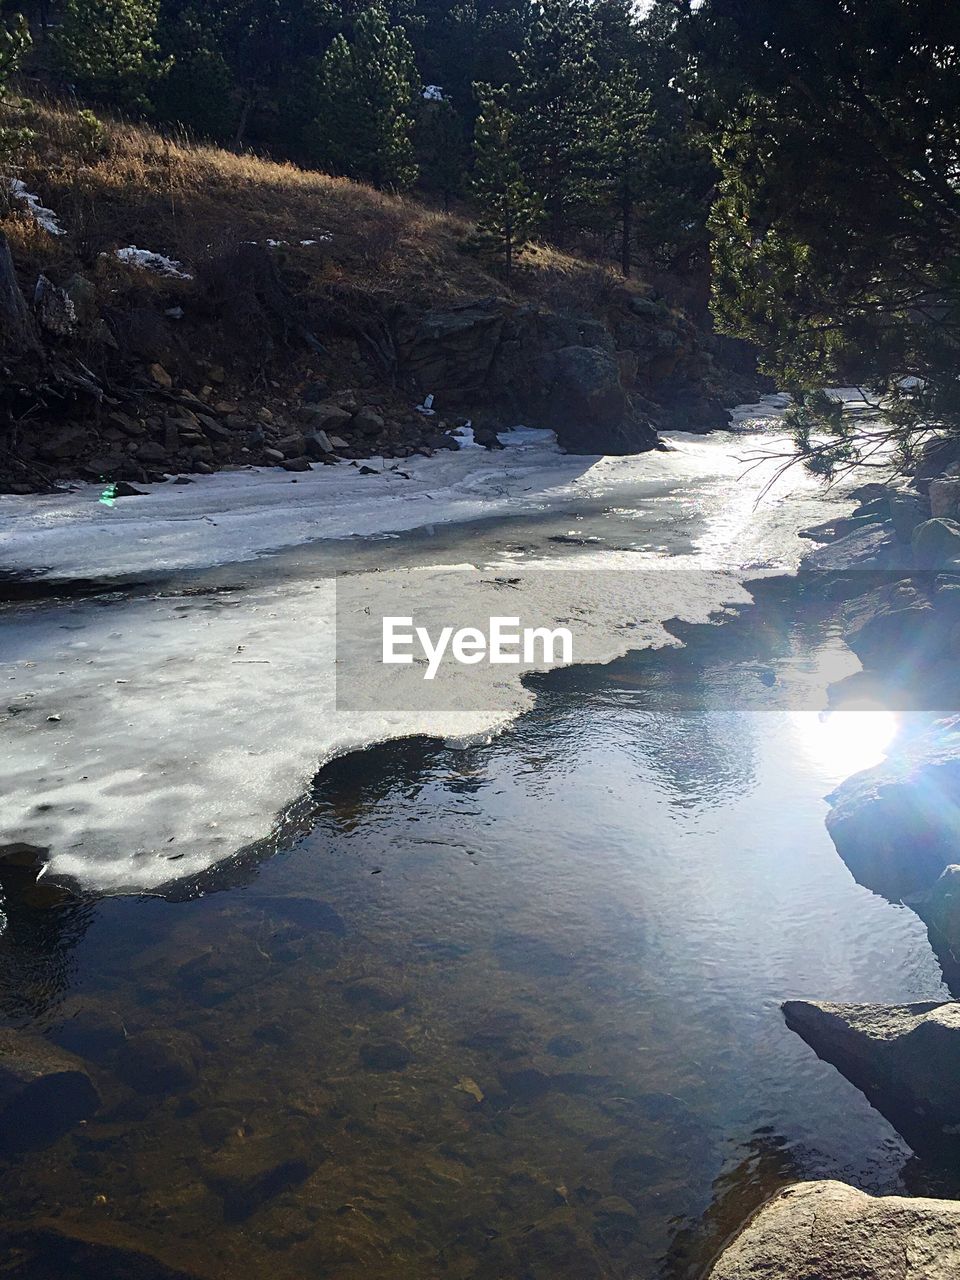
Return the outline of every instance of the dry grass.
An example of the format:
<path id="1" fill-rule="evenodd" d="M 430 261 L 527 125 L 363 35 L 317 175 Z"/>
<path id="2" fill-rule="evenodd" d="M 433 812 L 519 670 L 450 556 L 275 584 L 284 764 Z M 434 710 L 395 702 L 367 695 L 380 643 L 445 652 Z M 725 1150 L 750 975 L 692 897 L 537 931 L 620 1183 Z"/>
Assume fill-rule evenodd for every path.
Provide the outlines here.
<path id="1" fill-rule="evenodd" d="M 59 104 L 25 101 L 6 109 L 7 122 L 25 125 L 33 135 L 17 160 L 16 171 L 43 203 L 56 211 L 69 234 L 59 239 L 48 237 L 14 204 L 0 224 L 13 243 L 15 256 L 33 269 L 53 271 L 76 263 L 110 273 L 101 255 L 130 244 L 165 254 L 193 270 L 202 260 L 244 240 L 287 242 L 283 249 L 287 262 L 304 273 L 305 282 L 343 283 L 420 302 L 438 302 L 497 293 L 538 300 L 551 307 L 596 313 L 624 283 L 610 270 L 538 245 L 526 251 L 510 288 L 480 260 L 463 250 L 474 225 L 464 218 L 434 211 L 414 200 L 392 196 L 362 184 L 247 154 L 240 155 L 181 137 L 167 137 L 141 125 L 120 120 L 106 121 L 95 138 L 74 109 Z M 302 247 L 303 240 L 323 241 Z"/>

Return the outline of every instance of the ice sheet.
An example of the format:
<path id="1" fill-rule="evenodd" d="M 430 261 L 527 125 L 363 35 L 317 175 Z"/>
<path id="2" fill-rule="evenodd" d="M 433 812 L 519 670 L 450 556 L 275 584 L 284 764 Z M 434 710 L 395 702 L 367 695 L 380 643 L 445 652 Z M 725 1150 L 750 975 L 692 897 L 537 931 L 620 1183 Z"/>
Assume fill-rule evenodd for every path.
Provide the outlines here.
<path id="1" fill-rule="evenodd" d="M 471 667 L 452 709 L 390 711 L 390 668 L 379 673 L 369 703 L 381 712 L 345 713 L 335 707 L 334 583 L 307 573 L 283 582 L 255 574 L 256 586 L 210 594 L 103 595 L 92 600 L 44 602 L 0 613 L 0 648 L 5 695 L 0 756 L 0 842 L 24 841 L 50 850 L 50 871 L 106 891 L 145 889 L 202 869 L 274 831 L 323 762 L 351 748 L 414 732 L 469 739 L 495 732 L 527 706 L 531 696 L 518 679 L 524 668 Z M 6 566 L 44 566 L 48 574 L 83 577 L 232 562 L 319 537 L 342 539 L 336 567 L 347 569 L 370 544 L 348 538 L 487 517 L 491 534 L 451 532 L 446 566 L 426 544 L 415 566 L 398 568 L 386 541 L 377 573 L 363 573 L 361 588 L 380 593 L 389 584 L 403 592 L 419 622 L 437 628 L 462 596 L 465 578 L 451 566 L 465 563 L 514 577 L 507 604 L 497 583 L 470 586 L 476 608 L 537 618 L 576 618 L 577 662 L 603 662 L 633 648 L 674 642 L 661 624 L 671 617 L 705 620 L 719 605 L 749 598 L 723 567 L 795 565 L 803 548 L 795 530 L 838 510 L 813 481 L 796 471 L 764 495 L 773 462 L 746 472 L 737 435 L 675 436 L 672 451 L 606 459 L 563 457 L 543 434 L 524 433 L 513 447 L 494 454 L 477 449 L 403 462 L 409 481 L 388 470 L 365 478 L 348 465 L 291 477 L 276 471 L 221 474 L 184 487 L 154 486 L 151 496 L 101 505 L 95 487 L 52 497 L 2 500 L 0 514 Z M 549 517 L 560 538 L 531 523 L 529 546 L 508 553 L 494 538 L 496 514 L 513 521 L 524 514 Z M 350 619 L 341 620 L 340 645 L 351 643 Z M 636 546 L 623 540 L 624 529 L 637 528 Z"/>

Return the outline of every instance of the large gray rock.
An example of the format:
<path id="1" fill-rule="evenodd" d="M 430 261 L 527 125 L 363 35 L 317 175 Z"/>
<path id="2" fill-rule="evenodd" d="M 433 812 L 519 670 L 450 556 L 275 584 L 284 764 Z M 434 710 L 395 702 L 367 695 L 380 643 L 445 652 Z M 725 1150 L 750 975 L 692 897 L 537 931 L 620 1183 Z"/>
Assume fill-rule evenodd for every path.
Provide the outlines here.
<path id="1" fill-rule="evenodd" d="M 952 478 L 945 478 L 931 481 L 928 492 L 931 516 L 951 519 L 955 521 L 960 513 L 960 479 Z"/>
<path id="2" fill-rule="evenodd" d="M 930 517 L 930 507 L 926 498 L 914 490 L 890 486 L 887 494 L 890 518 L 897 538 L 900 542 L 909 545 L 915 528 Z"/>
<path id="3" fill-rule="evenodd" d="M 488 298 L 424 313 L 400 315 L 395 324 L 397 358 L 403 376 L 424 394 L 435 393 L 440 412 L 459 409 L 472 413 L 483 410 L 556 430 L 561 444 L 572 451 L 587 453 L 628 453 L 656 446 L 656 432 L 632 411 L 621 381 L 621 367 L 612 333 L 599 322 L 542 311 L 532 306 L 519 306 L 502 299 Z"/>
<path id="4" fill-rule="evenodd" d="M 960 865 L 952 864 L 945 868 L 938 880 L 926 891 L 908 899 L 908 904 L 927 925 L 930 941 L 940 963 L 946 982 L 953 993 L 960 991 Z"/>
<path id="5" fill-rule="evenodd" d="M 850 777 L 827 798 L 833 807 L 826 820 L 827 829 L 841 857 L 859 883 L 895 902 L 929 889 L 938 879 L 945 867 L 957 861 L 960 844 L 960 716 L 938 722 L 893 752 L 885 762 Z"/>
<path id="6" fill-rule="evenodd" d="M 547 412 L 565 443 L 585 452 L 600 453 L 611 451 L 610 446 L 620 441 L 610 439 L 624 421 L 628 407 L 616 357 L 602 349 L 583 346 L 568 346 L 546 354 L 540 364 L 540 374 L 546 388 Z"/>
<path id="7" fill-rule="evenodd" d="M 911 541 L 915 566 L 921 569 L 938 569 L 950 564 L 960 556 L 960 523 L 954 520 L 938 518 L 925 521 L 914 529 Z"/>
<path id="8" fill-rule="evenodd" d="M 876 670 L 895 670 L 902 675 L 908 668 L 919 669 L 947 655 L 950 631 L 949 623 L 944 613 L 936 611 L 929 598 L 908 580 L 884 586 L 861 597 L 846 607 L 844 639 L 866 668 Z"/>
<path id="9" fill-rule="evenodd" d="M 960 1202 L 924 1198 L 874 1197 L 838 1181 L 816 1181 L 790 1186 L 765 1205 L 721 1255 L 711 1271 L 709 1280 L 954 1280 L 960 1272 Z"/>
<path id="10" fill-rule="evenodd" d="M 809 1044 L 819 1056 L 839 1069 L 913 1146 L 923 1148 L 956 1145 L 960 1131 L 960 1003 L 928 1002 L 904 1005 L 838 1004 L 816 1001 L 788 1001 L 782 1006 L 787 1025 Z"/>
<path id="11" fill-rule="evenodd" d="M 92 1116 L 100 1107 L 100 1096 L 82 1061 L 68 1052 L 38 1037 L 12 1029 L 2 1029 L 0 1033 L 0 1150 L 7 1152 L 34 1149 L 50 1144 L 79 1122 Z"/>

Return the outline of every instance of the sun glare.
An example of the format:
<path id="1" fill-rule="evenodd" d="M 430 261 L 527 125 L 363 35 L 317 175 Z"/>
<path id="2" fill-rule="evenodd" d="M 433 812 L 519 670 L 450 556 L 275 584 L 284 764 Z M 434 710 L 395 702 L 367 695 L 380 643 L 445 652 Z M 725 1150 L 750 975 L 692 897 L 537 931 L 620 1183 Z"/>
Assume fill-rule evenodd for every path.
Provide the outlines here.
<path id="1" fill-rule="evenodd" d="M 794 714 L 797 737 L 805 751 L 838 780 L 850 774 L 877 764 L 882 760 L 898 729 L 898 715 L 871 700 L 849 704 L 840 709 L 823 712 L 803 711 Z"/>

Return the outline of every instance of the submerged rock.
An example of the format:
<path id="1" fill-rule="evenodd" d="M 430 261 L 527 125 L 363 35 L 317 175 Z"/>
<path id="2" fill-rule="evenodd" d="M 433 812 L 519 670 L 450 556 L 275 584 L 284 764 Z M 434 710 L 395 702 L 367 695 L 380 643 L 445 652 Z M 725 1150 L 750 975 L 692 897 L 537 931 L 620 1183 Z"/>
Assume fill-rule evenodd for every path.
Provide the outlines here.
<path id="1" fill-rule="evenodd" d="M 851 776 L 827 798 L 833 807 L 825 823 L 840 855 L 858 882 L 894 902 L 932 887 L 947 865 L 954 863 L 960 843 L 960 716 L 939 722 L 895 752 L 880 765 Z"/>
<path id="2" fill-rule="evenodd" d="M 855 1085 L 913 1146 L 948 1145 L 960 1135 L 960 1003 L 925 1002 L 905 1005 L 837 1004 L 815 1001 L 788 1001 L 782 1006 L 787 1025 Z"/>
<path id="3" fill-rule="evenodd" d="M 0 1231 L 0 1246 L 5 1260 L 4 1276 L 10 1280 L 98 1280 L 200 1280 L 202 1273 L 166 1264 L 130 1237 L 122 1225 L 109 1223 L 110 1240 L 98 1238 L 95 1230 L 61 1222 L 43 1222 L 9 1226 Z"/>
<path id="4" fill-rule="evenodd" d="M 251 1216 L 266 1203 L 282 1192 L 300 1184 L 309 1177 L 323 1152 L 316 1152 L 311 1162 L 290 1134 L 278 1133 L 243 1139 L 239 1137 L 203 1164 L 204 1181 L 223 1199 L 224 1218 L 229 1221 L 241 1221 Z"/>
<path id="5" fill-rule="evenodd" d="M 766 1205 L 724 1251 L 710 1273 L 709 1280 L 841 1280 L 903 1280 L 908 1274 L 921 1280 L 951 1280 L 960 1273 L 960 1202 L 922 1198 L 874 1197 L 837 1181 L 816 1181 L 788 1187 Z"/>
<path id="6" fill-rule="evenodd" d="M 81 1121 L 93 1115 L 101 1104 L 100 1096 L 81 1059 L 40 1038 L 12 1029 L 0 1030 L 0 1150 L 8 1152 L 24 1151 L 49 1145 Z"/>
<path id="7" fill-rule="evenodd" d="M 156 1029 L 142 1032 L 126 1040 L 117 1065 L 118 1072 L 131 1087 L 142 1093 L 173 1093 L 188 1090 L 198 1081 L 197 1061 L 200 1050 L 199 1042 L 191 1034 L 173 1029 Z"/>

